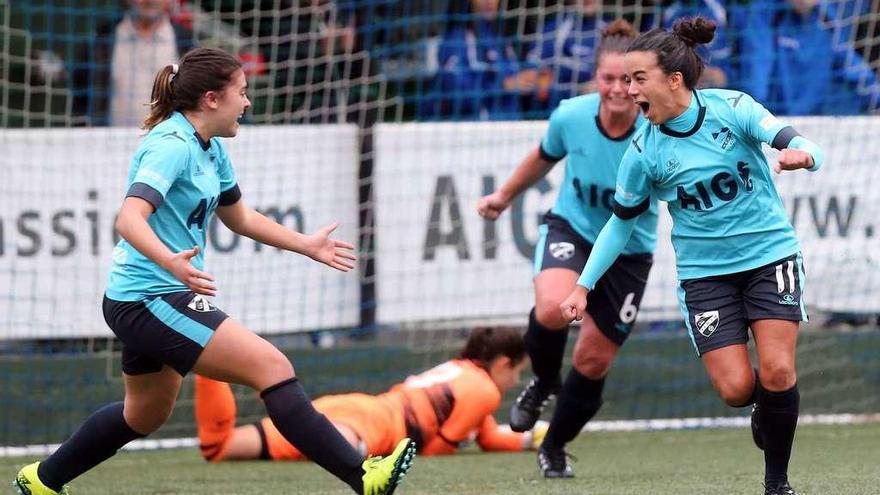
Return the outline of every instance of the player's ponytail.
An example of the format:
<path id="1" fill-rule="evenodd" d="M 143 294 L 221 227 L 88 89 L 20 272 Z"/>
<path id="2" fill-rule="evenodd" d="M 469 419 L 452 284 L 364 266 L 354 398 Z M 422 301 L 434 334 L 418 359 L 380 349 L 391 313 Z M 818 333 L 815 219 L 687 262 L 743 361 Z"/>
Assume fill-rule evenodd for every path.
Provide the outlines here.
<path id="1" fill-rule="evenodd" d="M 169 117 L 174 110 L 171 82 L 179 69 L 177 64 L 169 64 L 162 68 L 157 74 L 154 80 L 150 101 L 150 113 L 143 123 L 143 128 L 149 131 L 156 125 Z"/>
<path id="2" fill-rule="evenodd" d="M 520 363 L 526 356 L 526 349 L 524 340 L 520 331 L 510 327 L 475 327 L 464 347 L 461 351 L 459 357 L 463 359 L 468 359 L 487 369 L 492 360 L 500 356 L 508 357 L 514 363 Z"/>
<path id="3" fill-rule="evenodd" d="M 668 75 L 679 71 L 682 75 L 684 84 L 689 89 L 693 89 L 699 80 L 705 66 L 704 62 L 695 49 L 697 45 L 709 43 L 714 37 L 716 25 L 713 21 L 701 16 L 681 19 L 674 24 L 672 33 L 660 28 L 654 29 L 638 37 L 630 46 L 627 51 L 649 51 L 655 53 L 659 67 Z"/>
<path id="4" fill-rule="evenodd" d="M 155 77 L 150 102 L 150 114 L 143 123 L 143 128 L 149 131 L 155 126 L 171 116 L 174 111 L 193 111 L 198 110 L 202 97 L 208 91 L 221 91 L 230 83 L 235 72 L 241 68 L 241 63 L 223 50 L 211 48 L 196 48 L 185 55 L 178 64 L 170 64 L 162 68 Z"/>
<path id="5" fill-rule="evenodd" d="M 638 32 L 633 25 L 624 19 L 618 19 L 608 24 L 602 31 L 602 38 L 596 50 L 596 66 L 600 64 L 602 56 L 610 53 L 625 54 L 634 39 L 638 36 Z"/>

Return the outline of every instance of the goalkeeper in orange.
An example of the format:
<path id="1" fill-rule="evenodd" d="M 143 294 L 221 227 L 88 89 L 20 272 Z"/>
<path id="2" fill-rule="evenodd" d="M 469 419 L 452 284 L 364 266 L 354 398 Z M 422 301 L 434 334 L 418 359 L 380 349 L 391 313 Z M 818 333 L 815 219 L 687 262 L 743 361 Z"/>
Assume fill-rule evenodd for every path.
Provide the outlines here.
<path id="1" fill-rule="evenodd" d="M 390 453 L 399 440 L 408 436 L 413 439 L 422 455 L 441 455 L 455 453 L 465 441 L 474 440 L 483 451 L 518 451 L 538 448 L 546 431 L 546 423 L 540 423 L 531 431 L 518 433 L 499 427 L 493 416 L 505 392 L 519 383 L 520 374 L 526 363 L 526 349 L 520 332 L 514 329 L 482 327 L 474 330 L 458 357 L 405 380 L 379 396 L 356 393 L 324 396 L 313 401 L 315 408 L 327 417 L 349 442 L 364 455 L 384 455 Z M 301 460 L 305 457 L 281 435 L 267 416 L 255 424 L 235 426 L 237 406 L 229 384 L 197 376 L 195 392 L 195 413 L 202 456 L 208 461 L 247 460 Z"/>

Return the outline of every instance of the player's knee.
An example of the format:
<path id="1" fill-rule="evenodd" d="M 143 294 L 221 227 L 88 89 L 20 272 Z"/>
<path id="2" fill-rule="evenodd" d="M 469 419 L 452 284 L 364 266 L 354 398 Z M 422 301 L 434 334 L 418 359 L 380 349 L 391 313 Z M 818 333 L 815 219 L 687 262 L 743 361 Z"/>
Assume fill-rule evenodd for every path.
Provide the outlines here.
<path id="1" fill-rule="evenodd" d="M 763 388 L 772 391 L 782 391 L 787 390 L 796 384 L 796 373 L 794 367 L 781 363 L 774 363 L 762 366 L 759 372 L 761 383 Z"/>
<path id="2" fill-rule="evenodd" d="M 611 366 L 613 356 L 609 356 L 601 355 L 587 351 L 576 351 L 573 360 L 573 367 L 581 374 L 592 380 L 597 380 L 606 376 Z"/>
<path id="3" fill-rule="evenodd" d="M 737 381 L 731 380 L 721 384 L 717 388 L 719 394 L 721 398 L 728 406 L 735 407 L 741 407 L 744 403 L 748 402 L 752 394 L 754 387 L 754 383 L 747 380 L 739 380 Z"/>
<path id="4" fill-rule="evenodd" d="M 132 429 L 141 434 L 148 435 L 159 429 L 170 417 L 173 411 L 174 402 L 174 398 L 169 399 L 159 398 L 149 401 L 132 401 L 126 400 L 124 408 L 124 417 L 126 422 Z"/>
<path id="5" fill-rule="evenodd" d="M 276 349 L 272 353 L 264 358 L 260 364 L 261 373 L 260 382 L 264 382 L 266 386 L 258 387 L 260 390 L 264 388 L 291 378 L 294 376 L 294 369 L 289 359 L 280 351 Z"/>
<path id="6" fill-rule="evenodd" d="M 563 317 L 560 305 L 563 301 L 553 299 L 543 298 L 536 301 L 535 312 L 535 316 L 538 322 L 544 327 L 548 329 L 563 329 L 568 327 L 569 322 Z"/>

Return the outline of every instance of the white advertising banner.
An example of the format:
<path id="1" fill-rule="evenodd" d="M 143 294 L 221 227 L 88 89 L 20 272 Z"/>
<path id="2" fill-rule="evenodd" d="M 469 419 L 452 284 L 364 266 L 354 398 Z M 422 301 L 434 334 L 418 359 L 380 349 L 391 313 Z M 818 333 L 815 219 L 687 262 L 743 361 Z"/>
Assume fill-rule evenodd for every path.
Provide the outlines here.
<path id="1" fill-rule="evenodd" d="M 383 124 L 376 131 L 374 193 L 377 234 L 377 302 L 379 323 L 522 322 L 533 301 L 532 276 L 532 251 L 537 240 L 540 215 L 552 206 L 565 167 L 560 162 L 494 223 L 478 217 L 475 206 L 479 197 L 500 187 L 527 153 L 537 146 L 546 128 L 545 122 L 491 123 Z M 880 131 L 880 118 L 814 118 L 790 119 L 795 128 L 821 145 L 826 153 L 826 167 L 816 175 L 803 171 L 782 174 L 777 179 L 780 192 L 802 241 L 807 273 L 806 297 L 809 307 L 829 311 L 880 311 L 880 250 L 874 230 L 880 216 L 880 198 L 875 190 L 880 182 L 880 151 L 875 143 Z M 670 240 L 671 220 L 662 204 L 655 261 L 639 315 L 642 321 L 680 319 L 674 256 Z"/>
<path id="2" fill-rule="evenodd" d="M 105 129 L 11 130 L 0 131 L 0 263 L 0 339 L 78 337 L 110 335 L 101 313 L 101 302 L 114 241 L 113 221 L 123 198 L 130 161 L 143 130 Z M 342 222 L 335 237 L 357 243 L 357 127 L 341 126 L 244 126 L 237 138 L 226 141 L 246 204 L 290 226 L 309 233 L 335 220 Z M 355 272 L 341 273 L 296 254 L 277 250 L 233 234 L 215 217 L 209 227 L 205 270 L 216 277 L 219 291 L 215 304 L 259 334 L 357 325 L 359 316 L 359 275 Z"/>

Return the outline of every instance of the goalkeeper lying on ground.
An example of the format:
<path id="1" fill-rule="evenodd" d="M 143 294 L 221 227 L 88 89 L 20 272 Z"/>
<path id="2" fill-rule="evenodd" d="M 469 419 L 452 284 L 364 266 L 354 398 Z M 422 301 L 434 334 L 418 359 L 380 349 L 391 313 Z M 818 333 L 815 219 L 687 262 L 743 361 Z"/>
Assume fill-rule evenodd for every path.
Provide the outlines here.
<path id="1" fill-rule="evenodd" d="M 526 350 L 520 331 L 508 328 L 478 328 L 473 331 L 458 358 L 448 361 L 418 375 L 411 376 L 385 393 L 374 395 L 356 393 L 325 396 L 313 401 L 315 408 L 329 419 L 349 442 L 364 455 L 385 455 L 391 452 L 398 441 L 407 436 L 413 439 L 422 455 L 454 454 L 463 442 L 473 438 L 483 451 L 516 451 L 538 448 L 546 431 L 546 424 L 540 423 L 530 432 L 516 433 L 499 427 L 493 417 L 505 392 L 517 384 L 526 362 Z M 301 460 L 305 457 L 282 437 L 268 417 L 255 424 L 235 426 L 236 408 L 234 396 L 228 384 L 196 376 L 195 411 L 202 456 L 210 461 L 262 459 L 273 460 Z"/>

